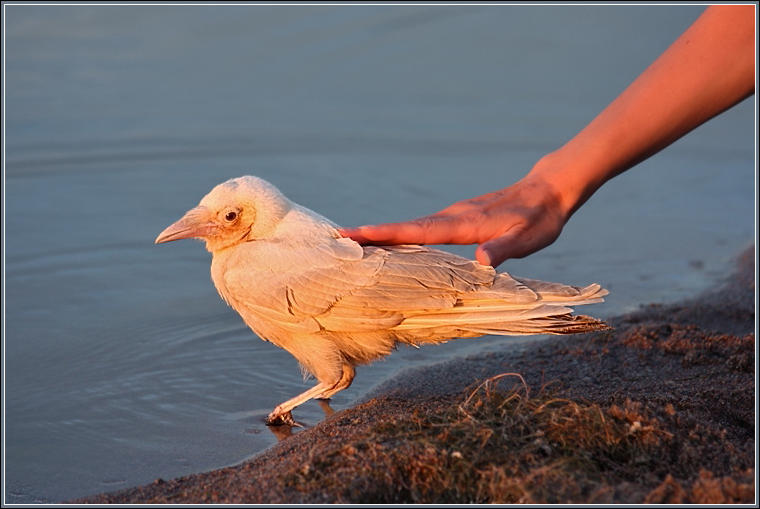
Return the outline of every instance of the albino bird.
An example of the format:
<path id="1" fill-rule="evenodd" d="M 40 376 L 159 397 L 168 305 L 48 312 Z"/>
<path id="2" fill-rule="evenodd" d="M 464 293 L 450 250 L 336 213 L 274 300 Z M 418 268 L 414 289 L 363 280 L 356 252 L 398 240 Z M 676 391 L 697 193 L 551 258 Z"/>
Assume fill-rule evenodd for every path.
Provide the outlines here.
<path id="1" fill-rule="evenodd" d="M 485 335 L 569 334 L 609 328 L 605 323 L 590 317 L 572 315 L 569 306 L 601 302 L 608 292 L 595 283 L 583 288 L 511 276 L 453 254 L 417 245 L 389 246 L 362 246 L 348 238 L 342 238 L 333 222 L 287 199 L 275 186 L 259 178 L 244 175 L 218 185 L 195 207 L 157 236 L 156 244 L 186 238 L 201 238 L 212 255 L 211 277 L 220 295 L 258 336 L 288 351 L 319 381 L 316 386 L 277 406 L 268 416 L 267 424 L 294 423 L 290 410 L 312 398 L 326 399 L 351 385 L 357 366 L 390 354 L 397 344 L 441 343 L 456 337 L 474 337 Z"/>

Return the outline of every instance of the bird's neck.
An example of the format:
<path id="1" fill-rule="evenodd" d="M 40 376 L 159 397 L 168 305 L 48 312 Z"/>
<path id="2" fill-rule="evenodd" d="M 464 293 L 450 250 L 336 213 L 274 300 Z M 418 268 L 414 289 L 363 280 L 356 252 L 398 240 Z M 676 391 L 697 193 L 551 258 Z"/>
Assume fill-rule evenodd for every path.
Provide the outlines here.
<path id="1" fill-rule="evenodd" d="M 307 208 L 295 204 L 281 220 L 274 231 L 273 238 L 283 240 L 302 238 L 312 238 L 316 240 L 320 238 L 334 238 L 339 237 L 335 224 L 326 218 Z"/>

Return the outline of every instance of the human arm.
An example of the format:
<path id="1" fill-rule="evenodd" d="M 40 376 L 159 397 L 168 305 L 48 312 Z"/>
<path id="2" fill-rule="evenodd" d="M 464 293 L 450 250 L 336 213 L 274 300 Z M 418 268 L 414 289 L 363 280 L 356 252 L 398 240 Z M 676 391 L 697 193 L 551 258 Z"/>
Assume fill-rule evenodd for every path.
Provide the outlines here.
<path id="1" fill-rule="evenodd" d="M 661 150 L 711 118 L 754 93 L 755 68 L 754 5 L 738 6 L 711 6 L 652 64 L 587 126 L 563 146 L 541 158 L 524 178 L 512 185 L 498 191 L 456 203 L 437 213 L 407 222 L 343 229 L 342 233 L 362 243 L 379 244 L 425 243 L 430 244 L 480 244 L 475 255 L 480 263 L 497 266 L 506 259 L 526 256 L 554 242 L 573 213 L 605 182 Z"/>

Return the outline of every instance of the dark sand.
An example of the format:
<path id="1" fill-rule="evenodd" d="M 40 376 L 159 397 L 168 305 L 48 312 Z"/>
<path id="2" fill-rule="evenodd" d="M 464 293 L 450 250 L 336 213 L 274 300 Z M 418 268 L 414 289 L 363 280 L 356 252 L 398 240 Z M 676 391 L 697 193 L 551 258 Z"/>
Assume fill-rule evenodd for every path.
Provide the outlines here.
<path id="1" fill-rule="evenodd" d="M 335 413 L 316 426 L 293 435 L 249 461 L 236 466 L 83 499 L 86 503 L 446 503 L 493 502 L 698 503 L 755 502 L 755 363 L 754 246 L 738 257 L 738 271 L 722 286 L 692 300 L 673 305 L 651 305 L 609 321 L 615 331 L 553 338 L 521 347 L 410 371 L 392 380 L 356 407 Z M 486 379 L 508 373 L 479 387 Z"/>

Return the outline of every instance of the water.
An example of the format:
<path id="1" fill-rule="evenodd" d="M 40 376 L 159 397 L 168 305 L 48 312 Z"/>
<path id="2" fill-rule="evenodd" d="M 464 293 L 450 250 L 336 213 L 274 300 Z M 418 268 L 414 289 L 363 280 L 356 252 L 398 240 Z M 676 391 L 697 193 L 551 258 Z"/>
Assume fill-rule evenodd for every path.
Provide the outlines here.
<path id="1" fill-rule="evenodd" d="M 5 289 L 5 490 L 7 502 L 59 501 L 236 463 L 276 442 L 262 420 L 275 404 L 307 388 L 289 354 L 257 339 L 216 294 L 209 279 L 209 256 L 198 242 L 153 246 L 153 238 L 216 184 L 247 172 L 271 180 L 291 198 L 345 225 L 406 219 L 437 210 L 454 201 L 501 187 L 520 178 L 540 156 L 562 144 L 608 103 L 698 16 L 702 7 L 376 6 L 5 6 L 6 48 Z M 613 180 L 574 216 L 555 245 L 527 259 L 510 261 L 503 268 L 518 275 L 581 284 L 600 282 L 612 291 L 607 302 L 587 311 L 603 317 L 634 309 L 643 302 L 675 300 L 709 287 L 731 266 L 731 257 L 752 241 L 754 229 L 754 97 L 704 126 L 628 174 Z M 402 348 L 388 359 L 360 369 L 353 387 L 334 398 L 333 408 L 342 409 L 400 369 L 503 346 L 508 339 L 482 338 L 415 350 Z M 313 424 L 322 418 L 320 407 L 311 402 L 296 411 L 298 419 Z M 472 246 L 449 248 L 472 257 Z"/>

